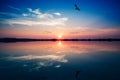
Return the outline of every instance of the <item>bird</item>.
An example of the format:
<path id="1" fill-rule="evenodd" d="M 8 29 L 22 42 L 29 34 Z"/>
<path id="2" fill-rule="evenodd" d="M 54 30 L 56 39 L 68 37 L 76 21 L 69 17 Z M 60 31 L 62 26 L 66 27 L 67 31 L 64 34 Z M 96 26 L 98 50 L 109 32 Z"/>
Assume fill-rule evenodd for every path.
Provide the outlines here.
<path id="1" fill-rule="evenodd" d="M 80 11 L 80 9 L 75 2 L 75 6 L 74 4 L 76 10 Z"/>

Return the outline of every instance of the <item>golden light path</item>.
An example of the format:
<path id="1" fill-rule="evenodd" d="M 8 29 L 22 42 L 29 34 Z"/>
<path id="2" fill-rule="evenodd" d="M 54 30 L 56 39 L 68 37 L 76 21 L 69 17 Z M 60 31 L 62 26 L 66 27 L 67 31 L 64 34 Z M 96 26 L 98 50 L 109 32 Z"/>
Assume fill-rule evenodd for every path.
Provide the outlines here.
<path id="1" fill-rule="evenodd" d="M 61 46 L 62 44 L 61 40 L 60 42 L 59 40 L 58 45 Z"/>

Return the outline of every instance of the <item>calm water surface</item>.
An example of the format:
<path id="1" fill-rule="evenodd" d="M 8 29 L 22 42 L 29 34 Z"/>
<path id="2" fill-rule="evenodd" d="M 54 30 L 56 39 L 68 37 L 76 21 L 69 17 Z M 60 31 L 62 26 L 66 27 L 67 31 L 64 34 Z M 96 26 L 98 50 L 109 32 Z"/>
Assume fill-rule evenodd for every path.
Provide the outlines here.
<path id="1" fill-rule="evenodd" d="M 15 43 L 0 43 L 0 80 L 120 80 L 120 42 L 65 42 L 58 41 L 54 42 L 35 42 Z"/>

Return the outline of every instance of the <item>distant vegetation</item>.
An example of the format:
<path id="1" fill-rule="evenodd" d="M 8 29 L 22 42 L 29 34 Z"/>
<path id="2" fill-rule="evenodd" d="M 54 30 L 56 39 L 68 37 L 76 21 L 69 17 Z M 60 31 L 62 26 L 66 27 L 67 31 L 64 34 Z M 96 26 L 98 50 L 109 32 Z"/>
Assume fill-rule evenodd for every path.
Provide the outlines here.
<path id="1" fill-rule="evenodd" d="M 0 42 L 25 42 L 38 41 L 120 41 L 120 38 L 103 38 L 89 39 L 37 39 L 23 38 L 0 38 Z"/>

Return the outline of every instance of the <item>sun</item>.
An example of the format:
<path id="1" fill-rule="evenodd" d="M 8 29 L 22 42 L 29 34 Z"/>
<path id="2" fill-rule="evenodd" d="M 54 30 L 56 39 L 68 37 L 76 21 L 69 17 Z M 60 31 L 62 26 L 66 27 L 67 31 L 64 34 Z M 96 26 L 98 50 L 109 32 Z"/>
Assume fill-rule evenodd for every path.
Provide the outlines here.
<path id="1" fill-rule="evenodd" d="M 61 37 L 62 39 L 62 35 L 58 35 L 59 40 Z"/>

